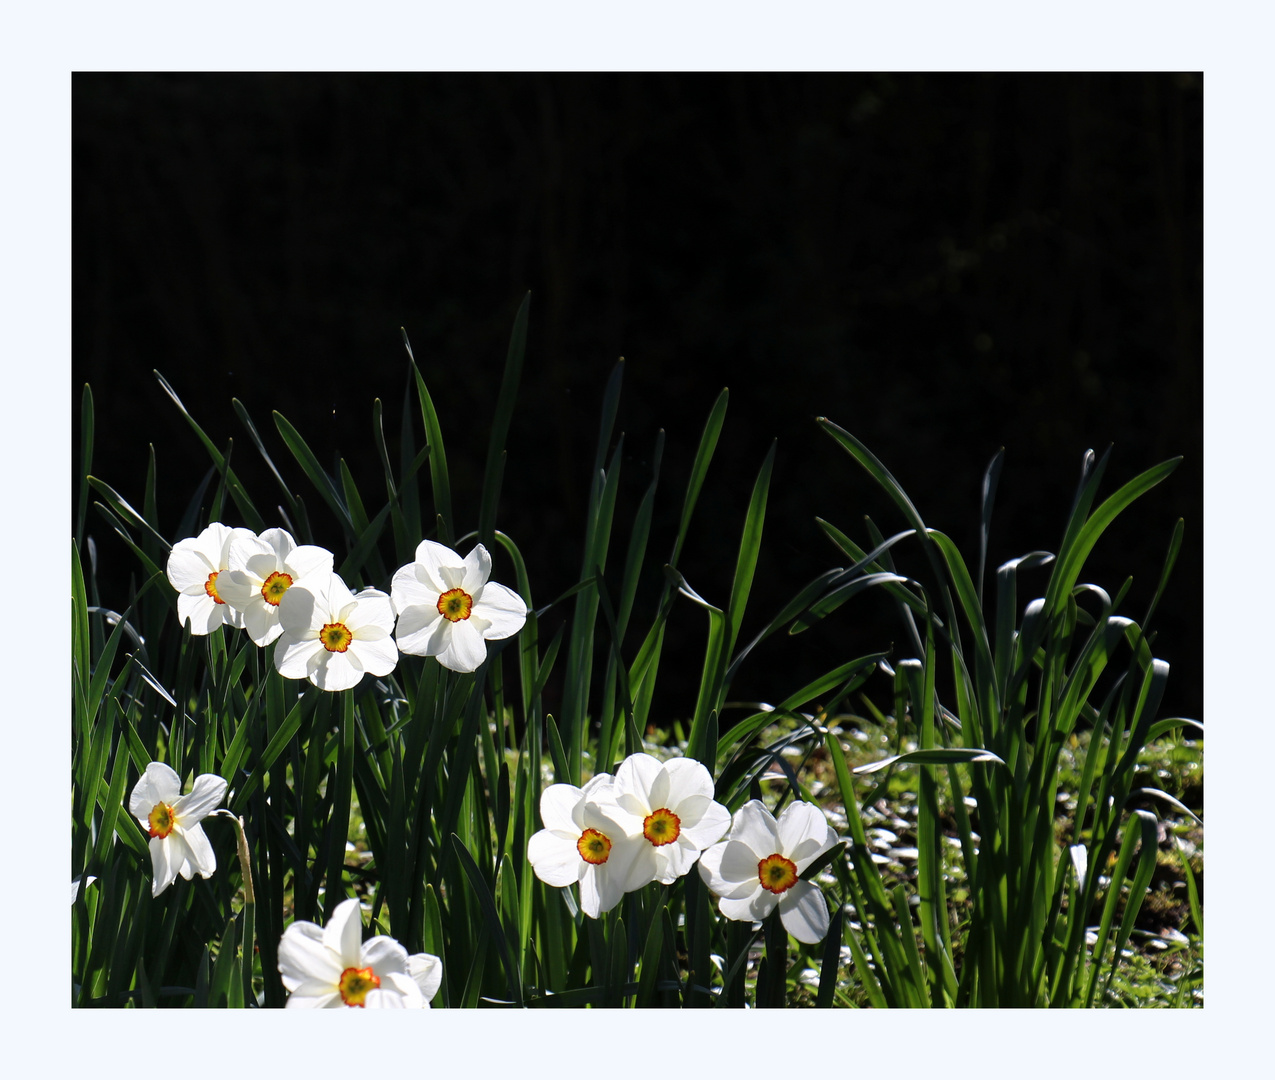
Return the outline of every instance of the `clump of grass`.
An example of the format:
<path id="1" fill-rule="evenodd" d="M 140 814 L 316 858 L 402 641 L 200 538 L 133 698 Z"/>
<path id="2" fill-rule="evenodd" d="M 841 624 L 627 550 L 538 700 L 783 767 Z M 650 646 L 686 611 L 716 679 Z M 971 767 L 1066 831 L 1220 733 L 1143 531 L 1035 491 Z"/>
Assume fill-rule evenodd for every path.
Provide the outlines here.
<path id="1" fill-rule="evenodd" d="M 278 941 L 293 920 L 324 921 L 347 896 L 360 897 L 375 930 L 443 960 L 443 1007 L 1070 1005 L 1149 1003 L 1196 1003 L 1202 971 L 1197 824 L 1179 815 L 1203 771 L 1193 721 L 1154 719 L 1168 668 L 1151 654 L 1147 629 L 1177 553 L 1180 522 L 1151 608 L 1138 623 L 1117 612 L 1123 596 L 1080 581 L 1086 555 L 1111 520 L 1173 469 L 1173 461 L 1140 475 L 1094 506 L 1106 461 L 1089 457 L 1056 556 L 1039 550 L 995 569 L 994 597 L 985 608 L 983 555 L 973 573 L 946 535 L 926 527 L 905 493 L 865 446 L 826 419 L 818 424 L 893 497 L 908 527 L 887 539 L 869 520 L 863 547 L 826 520 L 820 524 L 847 564 L 820 574 L 776 613 L 749 612 L 775 450 L 762 460 L 728 548 L 714 554 L 735 567 L 728 595 L 706 599 L 692 585 L 700 569 L 683 556 L 728 410 L 725 390 L 711 404 L 697 450 L 674 494 L 681 507 L 673 535 L 655 535 L 664 439 L 657 434 L 635 506 L 620 483 L 625 436 L 614 431 L 624 369 L 618 364 L 604 390 L 575 584 L 546 603 L 516 539 L 498 528 L 507 438 L 522 371 L 528 315 L 525 301 L 512 333 L 480 492 L 452 490 L 441 420 L 408 346 L 407 383 L 392 456 L 379 399 L 372 414 L 385 491 L 359 490 L 344 459 L 327 468 L 295 427 L 276 412 L 270 441 L 237 400 L 231 405 L 279 490 L 252 494 L 166 381 L 159 381 L 211 458 L 209 473 L 192 484 L 173 538 L 225 520 L 259 531 L 275 524 L 335 552 L 342 579 L 382 588 L 425 536 L 453 547 L 482 541 L 528 606 L 527 624 L 472 673 L 449 672 L 432 659 L 402 656 L 392 673 L 334 694 L 281 678 L 265 651 L 236 630 L 195 637 L 179 623 L 164 569 L 172 539 L 160 529 L 158 468 L 153 454 L 138 509 L 92 472 L 93 404 L 85 387 L 73 565 L 72 854 L 83 884 L 73 903 L 73 1000 L 78 1006 L 283 1006 Z M 775 914 L 757 926 L 723 919 L 698 874 L 640 888 L 595 921 L 580 913 L 572 894 L 539 881 L 526 856 L 549 783 L 579 783 L 639 751 L 702 761 L 729 811 L 756 797 L 777 811 L 794 798 L 818 804 L 845 840 L 807 871 L 831 902 L 832 926 L 818 945 L 790 939 Z M 229 780 L 228 811 L 246 823 L 247 869 L 240 868 L 231 824 L 208 819 L 218 871 L 151 895 L 148 838 L 123 807 L 138 775 L 155 759 L 187 776 L 212 772 Z M 913 656 L 843 656 L 817 623 L 866 589 L 884 589 L 896 603 Z M 800 688 L 775 671 L 773 704 L 733 707 L 732 681 L 777 633 L 810 633 L 829 669 Z M 664 655 L 671 617 L 698 619 L 705 632 L 698 689 L 681 725 L 661 731 L 651 721 L 660 671 L 687 658 Z M 90 522 L 119 536 L 136 560 L 131 595 L 114 611 L 100 603 Z M 1019 604 L 1018 571 L 1050 566 L 1045 596 Z M 985 483 L 983 552 L 1000 464 L 998 455 Z M 1172 836 L 1188 870 L 1173 878 L 1163 837 Z M 1156 948 L 1142 912 L 1178 933 Z M 759 632 L 742 639 L 746 611 Z"/>

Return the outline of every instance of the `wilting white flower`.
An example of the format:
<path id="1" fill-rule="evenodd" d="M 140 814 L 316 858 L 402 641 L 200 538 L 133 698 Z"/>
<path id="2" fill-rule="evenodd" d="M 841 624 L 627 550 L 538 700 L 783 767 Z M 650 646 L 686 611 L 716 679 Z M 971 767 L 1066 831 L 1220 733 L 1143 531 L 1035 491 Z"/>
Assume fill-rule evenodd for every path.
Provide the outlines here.
<path id="1" fill-rule="evenodd" d="M 285 988 L 289 991 L 288 1008 L 385 1007 L 398 1008 L 426 1008 L 441 986 L 442 968 L 438 958 L 424 953 L 410 955 L 393 937 L 375 936 L 363 943 L 360 904 L 355 897 L 338 904 L 325 929 L 306 921 L 295 921 L 283 932 L 278 951 L 278 966 Z"/>
<path id="2" fill-rule="evenodd" d="M 250 530 L 241 528 L 232 529 L 220 523 L 212 523 L 196 537 L 183 539 L 173 546 L 166 567 L 167 578 L 178 593 L 179 622 L 188 622 L 193 635 L 207 635 L 224 623 L 235 628 L 242 628 L 244 624 L 242 613 L 225 602 L 219 591 L 219 577 L 229 569 L 229 557 L 232 540 L 251 541 L 256 537 Z"/>
<path id="3" fill-rule="evenodd" d="M 396 638 L 400 651 L 415 655 L 434 656 L 444 667 L 461 672 L 473 672 L 486 660 L 486 640 L 504 639 L 518 632 L 526 622 L 527 608 L 519 595 L 507 587 L 490 581 L 491 556 L 480 543 L 464 558 L 443 545 L 424 539 L 416 550 L 415 561 L 400 568 L 392 578 L 392 600 L 398 619 Z"/>
<path id="4" fill-rule="evenodd" d="M 283 631 L 275 643 L 274 663 L 280 675 L 290 679 L 306 678 L 325 691 L 346 690 L 358 684 L 365 672 L 380 677 L 395 669 L 399 653 L 391 637 L 394 615 L 389 596 L 375 589 L 365 589 L 355 596 L 336 573 L 310 575 L 303 584 L 295 584 L 286 590 L 279 605 L 279 618 Z"/>
<path id="5" fill-rule="evenodd" d="M 639 832 L 629 831 L 624 822 L 628 816 L 613 802 L 613 776 L 598 773 L 581 789 L 569 784 L 555 784 L 543 789 L 540 802 L 541 817 L 545 828 L 531 836 L 528 845 L 528 859 L 537 877 L 550 886 L 563 887 L 579 882 L 581 911 L 593 918 L 617 905 L 625 892 L 633 891 L 654 880 L 659 869 L 654 849 Z"/>
<path id="6" fill-rule="evenodd" d="M 630 755 L 617 769 L 613 792 L 618 806 L 637 819 L 642 834 L 655 851 L 659 872 L 656 877 L 661 883 L 670 884 L 689 871 L 704 850 L 721 839 L 732 822 L 729 810 L 713 800 L 714 784 L 706 766 L 691 758 L 675 758 L 662 762 L 647 753 Z"/>
<path id="7" fill-rule="evenodd" d="M 129 811 L 149 834 L 149 846 L 153 867 L 152 895 L 156 896 L 171 884 L 179 873 L 189 881 L 196 871 L 204 878 L 210 877 L 216 869 L 216 860 L 211 845 L 199 823 L 215 809 L 225 796 L 227 781 L 213 774 L 204 774 L 196 778 L 190 793 L 181 796 L 181 779 L 175 771 L 163 763 L 151 762 L 134 788 L 129 801 Z"/>
<path id="8" fill-rule="evenodd" d="M 334 557 L 331 552 L 314 545 L 297 545 L 291 535 L 283 529 L 272 528 L 255 537 L 246 530 L 240 530 L 231 538 L 228 556 L 229 569 L 218 578 L 218 591 L 223 601 L 242 614 L 244 626 L 250 638 L 259 646 L 266 646 L 274 642 L 282 632 L 278 614 L 279 605 L 287 590 L 295 584 L 304 583 L 308 575 L 333 573 Z"/>
<path id="9" fill-rule="evenodd" d="M 826 935 L 830 921 L 826 900 L 816 885 L 798 878 L 808 865 L 837 842 L 837 838 L 820 809 L 806 802 L 793 803 L 776 819 L 760 801 L 751 800 L 737 811 L 726 839 L 701 854 L 698 869 L 708 888 L 719 897 L 719 910 L 726 918 L 751 922 L 764 920 L 778 904 L 783 927 L 799 941 L 813 945 Z"/>

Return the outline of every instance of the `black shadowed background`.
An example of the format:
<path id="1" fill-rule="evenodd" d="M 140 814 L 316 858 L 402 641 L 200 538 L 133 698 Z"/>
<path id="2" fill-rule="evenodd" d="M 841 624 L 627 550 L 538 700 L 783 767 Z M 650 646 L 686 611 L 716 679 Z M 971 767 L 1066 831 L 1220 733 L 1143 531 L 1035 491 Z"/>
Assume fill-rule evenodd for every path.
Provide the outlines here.
<path id="1" fill-rule="evenodd" d="M 1097 545 L 1082 579 L 1115 591 L 1134 576 L 1123 611 L 1139 621 L 1154 592 L 1175 521 L 1186 518 L 1181 557 L 1156 617 L 1154 650 L 1173 670 L 1159 715 L 1203 718 L 1202 77 L 1176 74 L 360 75 L 77 74 L 73 76 L 73 403 L 78 447 L 80 386 L 90 382 L 97 409 L 93 472 L 140 506 L 150 444 L 158 460 L 160 530 L 170 539 L 211 460 L 150 372 L 159 369 L 218 446 L 236 440 L 232 463 L 266 516 L 275 486 L 230 405 L 241 399 L 293 487 L 310 491 L 270 421 L 279 409 L 330 468 L 343 456 L 373 511 L 385 496 L 370 407 L 379 396 L 392 434 L 408 387 L 404 327 L 441 417 L 460 534 L 475 527 L 491 417 L 515 311 L 531 290 L 527 357 L 497 523 L 525 553 L 538 606 L 575 582 L 603 388 L 619 356 L 627 358 L 617 431 L 625 431 L 617 566 L 627 520 L 648 482 L 657 429 L 667 436 L 647 571 L 658 589 L 697 440 L 718 391 L 731 388 L 725 429 L 679 567 L 702 596 L 725 603 L 751 485 L 773 439 L 779 439 L 765 534 L 742 641 L 819 571 L 847 564 L 814 523 L 819 515 L 868 547 L 864 513 L 888 535 L 907 526 L 876 486 L 813 422 L 823 414 L 867 443 L 904 486 L 928 525 L 948 533 L 975 565 L 982 471 L 999 447 L 1007 452 L 990 535 L 989 567 L 1035 549 L 1057 550 L 1086 449 L 1114 447 L 1099 498 L 1162 459 L 1184 455 L 1176 473 L 1129 508 Z M 741 670 L 731 696 L 775 701 L 839 662 L 891 645 L 897 661 L 911 652 L 890 604 L 860 595 L 805 635 L 768 641 Z M 655 708 L 668 719 L 692 713 L 707 629 L 703 613 L 686 602 L 671 623 Z M 102 605 L 122 607 L 137 561 L 90 509 Z M 1024 574 L 1019 599 L 1043 593 L 1046 570 Z M 327 521 L 315 496 L 307 499 L 319 544 Z M 923 559 L 904 544 L 895 557 L 918 568 Z M 495 579 L 513 582 L 502 551 Z"/>

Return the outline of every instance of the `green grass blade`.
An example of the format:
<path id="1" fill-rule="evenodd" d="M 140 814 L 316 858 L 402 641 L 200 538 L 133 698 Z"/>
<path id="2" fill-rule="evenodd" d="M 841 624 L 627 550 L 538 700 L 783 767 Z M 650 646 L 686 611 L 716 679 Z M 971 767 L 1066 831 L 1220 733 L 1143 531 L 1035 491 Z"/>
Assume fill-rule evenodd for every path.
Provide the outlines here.
<path id="1" fill-rule="evenodd" d="M 406 332 L 402 331 L 402 335 L 415 381 L 426 437 L 426 443 L 430 451 L 429 460 L 435 511 L 439 523 L 439 541 L 448 547 L 453 547 L 456 524 L 453 515 L 449 474 L 441 429 L 436 410 L 423 378 L 416 364 Z"/>

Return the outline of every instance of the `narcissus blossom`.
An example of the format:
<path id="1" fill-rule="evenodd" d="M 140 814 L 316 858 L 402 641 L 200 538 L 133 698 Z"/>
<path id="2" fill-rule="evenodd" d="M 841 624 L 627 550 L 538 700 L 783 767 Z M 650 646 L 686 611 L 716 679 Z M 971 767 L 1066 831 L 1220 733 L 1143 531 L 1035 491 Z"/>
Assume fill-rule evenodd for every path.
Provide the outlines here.
<path id="1" fill-rule="evenodd" d="M 719 897 L 719 910 L 726 918 L 751 922 L 764 920 L 778 904 L 783 927 L 797 940 L 812 945 L 826 935 L 830 920 L 827 904 L 820 890 L 810 882 L 799 880 L 800 875 L 815 859 L 838 841 L 821 810 L 808 803 L 793 803 L 776 820 L 761 802 L 752 799 L 737 811 L 726 839 L 701 854 L 698 869 L 708 888 Z"/>
<path id="2" fill-rule="evenodd" d="M 553 784 L 542 792 L 539 808 L 545 828 L 530 837 L 527 856 L 537 877 L 548 885 L 561 888 L 579 882 L 581 911 L 593 918 L 617 905 L 625 892 L 633 891 L 655 879 L 659 869 L 654 849 L 638 831 L 633 831 L 624 823 L 629 817 L 615 804 L 612 787 L 614 778 L 607 774 L 597 774 L 581 788 L 566 784 Z"/>
<path id="3" fill-rule="evenodd" d="M 129 810 L 148 834 L 153 867 L 152 895 L 156 896 L 175 881 L 177 874 L 190 881 L 195 871 L 205 878 L 211 877 L 216 868 L 216 860 L 211 845 L 199 823 L 217 807 L 225 796 L 228 781 L 207 773 L 196 778 L 190 793 L 181 796 L 181 779 L 175 771 L 163 763 L 151 762 L 134 788 L 129 801 Z"/>
<path id="4" fill-rule="evenodd" d="M 713 800 L 714 784 L 706 766 L 692 759 L 676 758 L 663 762 L 648 754 L 640 753 L 629 756 L 617 769 L 613 791 L 617 805 L 637 820 L 637 826 L 656 854 L 659 871 L 655 879 L 669 885 L 690 870 L 702 851 L 720 840 L 731 824 L 729 810 Z"/>
<path id="5" fill-rule="evenodd" d="M 236 628 L 244 627 L 244 618 L 240 611 L 226 603 L 220 593 L 219 579 L 229 568 L 230 547 L 233 539 L 250 542 L 256 539 L 251 530 L 240 528 L 232 529 L 220 523 L 212 523 L 196 537 L 184 539 L 173 546 L 166 567 L 167 578 L 178 593 L 178 613 L 180 622 L 188 622 L 193 635 L 207 635 L 224 623 Z"/>
<path id="6" fill-rule="evenodd" d="M 324 929 L 308 921 L 295 921 L 283 932 L 278 951 L 278 968 L 289 995 L 287 1008 L 389 1007 L 394 1008 L 426 1008 L 441 986 L 442 968 L 439 958 L 423 953 L 411 955 L 393 937 L 375 936 L 363 942 L 360 903 L 355 897 L 340 903 Z"/>
<path id="7" fill-rule="evenodd" d="M 287 678 L 305 678 L 326 691 L 346 690 L 356 685 L 366 672 L 378 677 L 393 671 L 399 655 L 391 635 L 395 622 L 389 595 L 370 588 L 353 595 L 337 574 L 313 574 L 285 591 L 277 609 L 283 631 L 275 643 L 274 663 L 279 673 Z"/>
<path id="8" fill-rule="evenodd" d="M 278 611 L 283 596 L 293 584 L 304 583 L 308 575 L 333 573 L 334 556 L 331 552 L 313 545 L 297 545 L 289 532 L 273 527 L 256 537 L 241 529 L 231 538 L 228 556 L 228 570 L 218 578 L 218 590 L 222 599 L 242 615 L 244 627 L 252 640 L 259 646 L 268 646 L 282 634 Z"/>
<path id="9" fill-rule="evenodd" d="M 473 672 L 486 660 L 486 640 L 504 639 L 518 632 L 526 622 L 527 607 L 517 593 L 505 586 L 490 581 L 491 557 L 480 543 L 464 558 L 443 545 L 425 539 L 417 548 L 414 562 L 400 568 L 393 577 L 391 594 L 398 621 L 396 640 L 403 653 L 436 657 L 443 666 L 458 672 Z"/>

